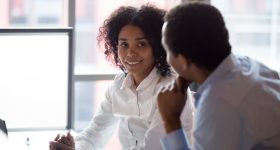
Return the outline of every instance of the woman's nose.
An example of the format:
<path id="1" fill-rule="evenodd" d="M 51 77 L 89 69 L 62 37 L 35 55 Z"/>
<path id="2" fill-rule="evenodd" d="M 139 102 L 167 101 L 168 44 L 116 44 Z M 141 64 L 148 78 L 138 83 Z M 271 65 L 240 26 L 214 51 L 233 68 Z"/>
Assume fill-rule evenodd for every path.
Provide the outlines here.
<path id="1" fill-rule="evenodd" d="M 127 52 L 127 56 L 132 57 L 137 55 L 134 48 L 130 47 L 132 48 L 129 48 Z"/>

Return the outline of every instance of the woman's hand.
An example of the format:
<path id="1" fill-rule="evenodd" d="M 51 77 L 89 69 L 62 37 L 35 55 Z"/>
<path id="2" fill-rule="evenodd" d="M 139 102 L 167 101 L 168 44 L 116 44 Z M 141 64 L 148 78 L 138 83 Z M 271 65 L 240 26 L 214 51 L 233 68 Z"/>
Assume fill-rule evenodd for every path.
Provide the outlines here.
<path id="1" fill-rule="evenodd" d="M 179 76 L 169 85 L 162 88 L 159 93 L 157 98 L 158 104 L 158 108 L 162 118 L 165 124 L 164 125 L 167 133 L 169 133 L 173 131 L 181 128 L 180 116 L 182 112 L 186 102 L 187 96 L 186 89 L 187 89 L 190 82 L 186 81 L 186 80 Z"/>
<path id="2" fill-rule="evenodd" d="M 70 133 L 70 130 L 65 137 L 65 135 L 60 136 L 60 134 L 58 134 L 54 140 L 55 141 L 51 141 L 50 140 L 49 145 L 50 150 L 73 150 L 75 149 L 75 145 L 73 137 Z"/>

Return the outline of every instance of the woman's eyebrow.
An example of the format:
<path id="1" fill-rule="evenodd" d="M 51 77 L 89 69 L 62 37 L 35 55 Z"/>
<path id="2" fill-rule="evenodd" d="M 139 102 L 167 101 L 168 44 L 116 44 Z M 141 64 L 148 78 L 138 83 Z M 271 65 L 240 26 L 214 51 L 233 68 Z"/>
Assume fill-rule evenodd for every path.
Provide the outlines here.
<path id="1" fill-rule="evenodd" d="M 119 41 L 127 41 L 127 39 L 125 38 L 118 38 Z"/>
<path id="2" fill-rule="evenodd" d="M 147 38 L 145 37 L 140 37 L 138 38 L 134 39 L 136 40 L 147 40 Z"/>
<path id="3" fill-rule="evenodd" d="M 135 38 L 135 40 L 147 40 L 147 38 L 145 37 L 137 37 L 139 38 Z M 118 38 L 119 41 L 127 41 L 129 39 L 123 38 Z"/>

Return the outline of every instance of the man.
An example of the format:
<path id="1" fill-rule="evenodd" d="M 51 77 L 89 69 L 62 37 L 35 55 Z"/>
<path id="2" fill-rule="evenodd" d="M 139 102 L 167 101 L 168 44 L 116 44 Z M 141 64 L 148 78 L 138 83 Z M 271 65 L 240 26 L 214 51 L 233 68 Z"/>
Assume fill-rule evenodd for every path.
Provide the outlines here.
<path id="1" fill-rule="evenodd" d="M 174 83 L 162 89 L 158 96 L 158 107 L 165 124 L 167 135 L 161 140 L 163 148 L 167 150 L 185 150 L 189 149 L 196 150 L 235 150 L 280 149 L 280 82 L 278 74 L 264 65 L 247 57 L 238 57 L 233 54 L 232 55 L 228 32 L 221 14 L 216 8 L 210 5 L 199 3 L 184 3 L 172 9 L 165 17 L 165 23 L 163 29 L 162 43 L 167 51 L 167 60 L 176 71 L 180 75 Z M 192 139 L 187 139 L 184 132 L 181 128 L 180 117 L 181 112 L 186 102 L 185 90 L 191 81 L 199 85 L 196 95 L 196 106 L 195 121 L 193 130 Z"/>

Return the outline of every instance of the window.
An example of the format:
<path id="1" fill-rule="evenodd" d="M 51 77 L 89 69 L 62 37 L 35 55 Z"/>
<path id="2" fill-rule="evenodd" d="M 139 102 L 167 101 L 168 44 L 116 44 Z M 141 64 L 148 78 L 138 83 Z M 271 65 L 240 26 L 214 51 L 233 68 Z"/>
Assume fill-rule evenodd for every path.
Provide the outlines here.
<path id="1" fill-rule="evenodd" d="M 0 27 L 56 27 L 63 27 L 68 26 L 68 1 L 66 0 L 0 0 Z"/>
<path id="2" fill-rule="evenodd" d="M 66 129 L 68 116 L 68 101 L 71 97 L 70 93 L 71 89 L 71 82 L 72 70 L 69 66 L 71 63 L 71 44 L 72 29 L 0 29 L 0 66 L 1 70 L 0 87 L 1 92 L 0 97 L 0 115 L 7 123 L 9 130 L 16 129 L 50 129 L 54 128 L 61 129 Z"/>
<path id="3" fill-rule="evenodd" d="M 48 141 L 54 137 L 58 131 L 38 132 L 33 130 L 46 129 L 65 129 L 67 125 L 70 125 L 68 117 L 67 106 L 67 96 L 68 72 L 68 49 L 67 41 L 69 34 L 65 32 L 58 32 L 53 28 L 67 29 L 69 17 L 68 14 L 68 0 L 0 0 L 0 28 L 26 28 L 30 34 L 23 33 L 19 36 L 5 35 L 5 39 L 1 29 L 1 56 L 0 64 L 4 71 L 1 71 L 2 75 L 0 81 L 1 96 L 0 103 L 0 118 L 5 117 L 6 122 L 9 134 L 9 141 L 11 149 L 42 149 L 42 147 L 48 148 Z M 37 28 L 43 29 L 44 34 L 40 33 L 35 35 L 28 29 Z M 3 46 L 12 48 L 13 53 L 6 52 Z M 9 92 L 9 94 L 2 91 L 17 90 L 17 92 Z M 39 86 L 45 85 L 45 88 L 36 88 L 37 84 Z M 55 64 L 55 67 L 48 68 L 43 66 L 49 66 Z M 23 41 L 29 43 L 29 45 L 23 45 Z M 41 94 L 48 91 L 50 95 Z M 3 82 L 7 85 L 8 80 L 8 86 L 4 87 Z M 52 28 L 51 30 L 45 31 L 47 28 Z M 15 132 L 21 130 L 26 132 Z M 11 39 L 14 41 L 6 41 Z M 46 61 L 50 63 L 42 63 Z M 43 82 L 35 82 L 41 80 Z M 49 53 L 43 50 L 48 50 Z M 9 87 L 13 89 L 7 89 Z M 12 99 L 10 102 L 8 99 Z M 9 57 L 12 59 L 7 59 Z M 26 92 L 21 91 L 26 90 Z"/>
<path id="4" fill-rule="evenodd" d="M 211 0 L 212 4 L 217 7 L 222 13 L 226 21 L 226 24 L 229 30 L 230 36 L 230 41 L 232 45 L 234 54 L 235 53 L 249 56 L 258 60 L 269 66 L 271 68 L 280 71 L 280 27 L 280 0 L 226 0 L 222 1 L 216 0 Z"/>

